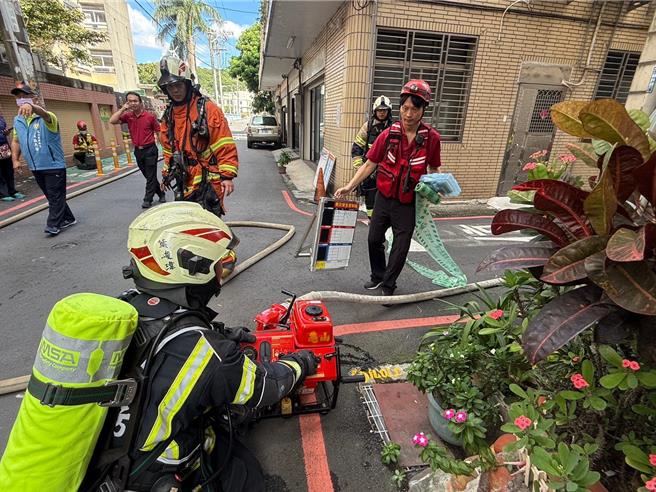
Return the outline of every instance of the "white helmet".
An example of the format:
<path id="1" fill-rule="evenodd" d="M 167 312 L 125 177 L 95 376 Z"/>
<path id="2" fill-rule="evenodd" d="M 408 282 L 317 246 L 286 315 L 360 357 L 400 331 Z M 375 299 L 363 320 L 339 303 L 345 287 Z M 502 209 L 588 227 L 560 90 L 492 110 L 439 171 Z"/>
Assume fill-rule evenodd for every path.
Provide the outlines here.
<path id="1" fill-rule="evenodd" d="M 391 102 L 389 98 L 383 95 L 380 95 L 375 101 L 373 105 L 373 111 L 380 110 L 387 110 L 391 111 L 392 110 L 392 106 Z"/>
<path id="2" fill-rule="evenodd" d="M 141 277 L 161 284 L 176 285 L 203 285 L 215 279 L 215 264 L 229 253 L 233 235 L 227 225 L 214 214 L 205 210 L 197 203 L 180 201 L 160 205 L 140 214 L 129 226 L 127 246 Z"/>

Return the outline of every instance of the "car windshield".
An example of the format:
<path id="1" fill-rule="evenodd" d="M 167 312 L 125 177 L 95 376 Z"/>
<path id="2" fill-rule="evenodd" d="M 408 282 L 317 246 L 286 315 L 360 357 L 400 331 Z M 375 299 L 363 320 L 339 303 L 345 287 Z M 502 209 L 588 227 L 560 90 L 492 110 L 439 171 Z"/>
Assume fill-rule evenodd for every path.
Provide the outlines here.
<path id="1" fill-rule="evenodd" d="M 265 126 L 277 126 L 277 122 L 275 117 L 271 116 L 255 116 L 252 120 L 252 125 Z"/>

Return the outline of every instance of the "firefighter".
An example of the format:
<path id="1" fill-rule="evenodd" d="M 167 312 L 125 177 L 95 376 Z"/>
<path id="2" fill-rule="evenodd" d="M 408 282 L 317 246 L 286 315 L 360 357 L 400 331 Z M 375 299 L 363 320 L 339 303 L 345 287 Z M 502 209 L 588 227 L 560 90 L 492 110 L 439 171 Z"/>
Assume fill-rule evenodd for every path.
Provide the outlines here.
<path id="1" fill-rule="evenodd" d="M 346 185 L 334 192 L 335 197 L 339 198 L 348 194 L 378 167 L 376 186 L 377 193 L 368 235 L 369 256 L 371 271 L 370 280 L 364 284 L 364 289 L 375 290 L 380 288 L 383 296 L 392 296 L 397 286 L 396 281 L 402 270 L 410 247 L 415 225 L 415 187 L 421 176 L 429 172 L 437 172 L 441 165 L 440 134 L 422 120 L 432 97 L 429 84 L 423 80 L 409 80 L 403 87 L 400 96 L 400 119 L 384 130 L 366 154 L 367 161 Z M 385 232 L 391 225 L 393 232 L 393 239 L 388 262 L 385 257 Z"/>
<path id="2" fill-rule="evenodd" d="M 163 93 L 167 94 L 170 102 L 164 113 L 161 123 L 161 140 L 164 158 L 162 188 L 174 187 L 176 200 L 182 200 L 196 202 L 220 217 L 225 213 L 224 199 L 234 191 L 233 180 L 238 174 L 238 159 L 236 146 L 226 119 L 221 109 L 213 102 L 203 95 L 194 85 L 186 64 L 174 59 L 164 57 L 160 64 L 161 76 L 157 83 Z"/>
<path id="3" fill-rule="evenodd" d="M 352 159 L 352 164 L 355 169 L 359 169 L 366 160 L 365 156 L 368 150 L 375 141 L 379 134 L 392 124 L 392 108 L 390 99 L 382 95 L 375 100 L 371 118 L 362 125 L 358 132 L 352 145 L 351 155 Z M 376 193 L 376 170 L 358 186 L 358 195 L 364 197 L 368 217 L 371 217 L 373 210 Z"/>
<path id="4" fill-rule="evenodd" d="M 305 377 L 316 373 L 317 363 L 311 351 L 302 351 L 284 356 L 276 363 L 252 362 L 239 348 L 239 341 L 253 341 L 253 335 L 242 329 L 223 329 L 210 322 L 216 315 L 207 305 L 211 298 L 219 294 L 222 262 L 232 245 L 233 235 L 224 222 L 195 203 L 173 202 L 143 212 L 129 225 L 128 249 L 132 258 L 130 266 L 124 268 L 124 275 L 133 279 L 136 289 L 123 294 L 121 298 L 131 303 L 139 313 L 139 339 L 154 338 L 167 320 L 170 325 L 161 337 L 145 375 L 146 381 L 143 410 L 134 419 L 132 407 L 124 407 L 108 428 L 113 429 L 113 443 L 107 455 L 97 454 L 99 463 L 121 446 L 121 440 L 132 434 L 136 437 L 130 449 L 130 478 L 127 484 L 116 483 L 118 467 L 104 479 L 109 491 L 119 484 L 132 491 L 189 490 L 204 483 L 202 490 L 245 491 L 264 491 L 264 478 L 258 461 L 225 424 L 225 414 L 215 412 L 233 404 L 252 409 L 274 404 L 297 388 Z M 94 480 L 103 476 L 93 465 L 86 475 Z M 82 490 L 96 490 L 99 482 Z M 137 360 L 135 366 L 146 367 L 145 363 Z M 130 424 L 137 426 L 131 433 Z"/>
<path id="5" fill-rule="evenodd" d="M 80 169 L 95 169 L 96 167 L 95 159 L 93 160 L 91 166 L 86 166 L 86 158 L 87 154 L 94 155 L 93 143 L 97 143 L 96 137 L 88 132 L 86 122 L 82 120 L 78 120 L 76 124 L 78 131 L 78 133 L 73 136 L 72 142 L 74 150 L 74 159 L 78 162 L 77 167 Z"/>

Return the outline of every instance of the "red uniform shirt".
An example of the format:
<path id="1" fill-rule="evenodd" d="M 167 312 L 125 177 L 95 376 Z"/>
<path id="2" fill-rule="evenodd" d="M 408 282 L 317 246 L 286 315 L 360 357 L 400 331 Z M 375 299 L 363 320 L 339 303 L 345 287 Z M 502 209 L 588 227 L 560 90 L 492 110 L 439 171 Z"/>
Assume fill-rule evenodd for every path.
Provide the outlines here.
<path id="1" fill-rule="evenodd" d="M 441 166 L 440 145 L 440 136 L 437 131 L 431 128 L 428 135 L 428 140 L 426 149 L 427 155 L 426 162 L 429 168 L 436 168 Z M 386 128 L 377 138 L 369 150 L 366 155 L 367 160 L 376 163 L 380 163 L 385 157 L 387 146 L 387 142 L 390 128 Z M 406 159 L 410 157 L 415 149 L 415 140 L 409 143 L 403 133 L 399 150 L 400 156 Z"/>
<path id="2" fill-rule="evenodd" d="M 147 111 L 143 111 L 137 116 L 133 111 L 127 111 L 120 115 L 119 120 L 122 123 L 127 123 L 132 142 L 135 147 L 140 147 L 155 144 L 154 132 L 160 133 L 160 126 L 156 117 L 151 113 Z"/>

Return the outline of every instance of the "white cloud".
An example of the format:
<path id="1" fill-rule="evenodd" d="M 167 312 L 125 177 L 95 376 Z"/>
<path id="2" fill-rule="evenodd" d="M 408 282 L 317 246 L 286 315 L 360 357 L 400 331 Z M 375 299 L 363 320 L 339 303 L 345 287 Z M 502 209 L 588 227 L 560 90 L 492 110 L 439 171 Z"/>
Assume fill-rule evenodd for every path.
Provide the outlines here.
<path id="1" fill-rule="evenodd" d="M 156 26 L 153 20 L 145 16 L 144 14 L 128 5 L 130 19 L 132 31 L 133 41 L 136 46 L 151 48 L 161 48 L 165 52 L 168 47 L 168 43 L 165 44 L 160 42 L 157 38 Z"/>
<path id="2" fill-rule="evenodd" d="M 245 29 L 249 27 L 248 25 L 240 25 L 232 21 L 228 20 L 223 20 L 219 30 L 226 34 L 228 38 L 238 39 Z"/>

